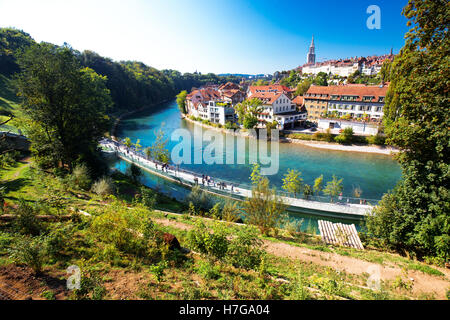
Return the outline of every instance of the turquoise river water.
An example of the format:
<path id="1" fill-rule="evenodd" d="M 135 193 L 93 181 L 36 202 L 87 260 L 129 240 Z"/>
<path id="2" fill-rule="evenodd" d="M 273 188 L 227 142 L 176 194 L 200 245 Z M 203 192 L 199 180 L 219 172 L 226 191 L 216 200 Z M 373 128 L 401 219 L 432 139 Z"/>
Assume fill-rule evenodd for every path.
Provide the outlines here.
<path id="1" fill-rule="evenodd" d="M 289 168 L 301 171 L 304 182 L 311 185 L 314 183 L 314 179 L 323 174 L 325 182 L 331 180 L 333 174 L 343 179 L 343 196 L 352 197 L 353 188 L 358 186 L 363 190 L 362 197 L 368 199 L 381 199 L 382 195 L 395 186 L 401 175 L 401 171 L 399 165 L 391 156 L 375 154 L 338 151 L 313 148 L 297 144 L 279 143 L 279 172 L 268 177 L 272 184 L 281 189 L 283 176 Z M 162 128 L 167 139 L 169 139 L 168 147 L 170 151 L 180 141 L 171 141 L 170 137 L 173 131 L 180 128 L 188 129 L 193 135 L 195 124 L 186 121 L 181 118 L 175 100 L 158 106 L 150 110 L 141 112 L 121 121 L 117 129 L 117 136 L 121 138 L 128 137 L 135 143 L 138 138 L 144 148 L 152 145 L 155 140 L 157 131 Z M 180 167 L 202 174 L 242 184 L 248 184 L 252 166 L 247 160 L 245 164 L 182 164 Z M 177 185 L 146 172 L 143 179 L 145 184 L 159 189 L 172 196 L 180 199 L 184 198 L 189 191 Z M 201 148 L 191 142 L 191 154 L 202 152 L 210 142 L 205 141 Z M 125 161 L 119 160 L 112 165 L 123 172 L 128 165 Z M 316 226 L 317 218 L 306 215 L 295 214 Z M 245 154 L 248 160 L 248 146 Z M 224 149 L 224 158 L 226 153 Z"/>

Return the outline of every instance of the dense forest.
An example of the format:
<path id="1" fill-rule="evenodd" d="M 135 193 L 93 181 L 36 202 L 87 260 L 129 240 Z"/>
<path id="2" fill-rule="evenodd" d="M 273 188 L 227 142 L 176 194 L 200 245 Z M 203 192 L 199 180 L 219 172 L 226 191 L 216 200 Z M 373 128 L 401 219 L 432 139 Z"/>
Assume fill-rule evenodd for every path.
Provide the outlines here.
<path id="1" fill-rule="evenodd" d="M 141 62 L 135 61 L 115 61 L 109 58 L 103 57 L 92 51 L 80 52 L 65 44 L 79 60 L 81 65 L 93 69 L 97 74 L 107 77 L 106 86 L 110 91 L 114 106 L 109 111 L 113 113 L 119 113 L 123 111 L 129 111 L 161 102 L 174 98 L 177 93 L 183 90 L 190 90 L 194 87 L 198 87 L 210 83 L 220 84 L 228 81 L 237 82 L 241 79 L 233 76 L 218 76 L 214 74 L 187 73 L 183 74 L 175 70 L 158 70 Z M 30 47 L 37 44 L 30 35 L 20 30 L 9 28 L 0 28 L 0 74 L 10 77 L 20 71 L 17 62 L 17 58 Z"/>

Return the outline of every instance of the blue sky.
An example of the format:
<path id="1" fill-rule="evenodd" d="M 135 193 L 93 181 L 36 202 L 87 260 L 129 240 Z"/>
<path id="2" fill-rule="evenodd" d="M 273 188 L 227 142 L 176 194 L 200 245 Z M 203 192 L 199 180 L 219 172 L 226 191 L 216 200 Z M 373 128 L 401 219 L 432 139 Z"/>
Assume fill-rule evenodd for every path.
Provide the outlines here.
<path id="1" fill-rule="evenodd" d="M 0 0 L 0 27 L 16 27 L 29 33 L 38 41 L 46 41 L 61 45 L 66 42 L 78 50 L 91 50 L 116 60 L 138 60 L 159 69 L 175 69 L 182 72 L 247 73 L 272 73 L 278 70 L 289 70 L 305 63 L 307 52 L 313 33 L 315 37 L 317 61 L 330 59 L 388 53 L 392 46 L 397 53 L 404 43 L 404 35 L 407 30 L 406 19 L 400 14 L 407 0 L 350 0 L 346 1 L 326 0 L 292 1 L 260 0 L 256 1 L 242 0 L 131 0 L 127 1 L 47 0 Z M 369 15 L 365 11 L 369 5 L 378 5 L 381 10 L 381 30 L 370 30 L 365 26 Z"/>

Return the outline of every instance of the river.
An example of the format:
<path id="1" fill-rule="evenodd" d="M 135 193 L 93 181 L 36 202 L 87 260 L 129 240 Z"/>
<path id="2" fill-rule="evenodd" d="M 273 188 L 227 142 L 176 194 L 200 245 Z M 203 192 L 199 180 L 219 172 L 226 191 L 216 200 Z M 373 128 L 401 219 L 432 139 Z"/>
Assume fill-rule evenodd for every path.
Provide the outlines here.
<path id="1" fill-rule="evenodd" d="M 323 174 L 325 183 L 331 179 L 333 174 L 343 179 L 343 196 L 352 197 L 354 187 L 362 188 L 362 197 L 369 199 L 381 199 L 382 195 L 394 187 L 401 176 L 401 170 L 397 162 L 390 156 L 378 154 L 363 153 L 318 149 L 298 144 L 279 143 L 279 170 L 277 174 L 268 177 L 272 184 L 281 189 L 283 176 L 288 169 L 295 169 L 301 172 L 304 182 L 311 185 L 314 183 L 314 179 Z M 172 101 L 135 114 L 121 121 L 117 129 L 117 136 L 121 138 L 128 137 L 135 143 L 138 138 L 143 147 L 151 146 L 155 140 L 157 132 L 161 127 L 169 140 L 168 147 L 170 151 L 179 141 L 170 141 L 172 131 L 183 127 L 193 133 L 195 124 L 186 121 L 181 118 L 176 102 Z M 248 184 L 252 166 L 248 164 L 213 164 L 209 165 L 204 164 L 182 164 L 183 168 L 210 176 L 240 183 Z M 143 182 L 152 187 L 157 187 L 177 198 L 182 198 L 189 192 L 177 186 L 153 175 L 146 173 Z M 203 142 L 203 148 L 199 148 L 192 143 L 191 152 L 201 152 L 210 142 Z M 122 161 L 118 161 L 113 165 L 122 171 L 126 169 L 127 164 Z"/>

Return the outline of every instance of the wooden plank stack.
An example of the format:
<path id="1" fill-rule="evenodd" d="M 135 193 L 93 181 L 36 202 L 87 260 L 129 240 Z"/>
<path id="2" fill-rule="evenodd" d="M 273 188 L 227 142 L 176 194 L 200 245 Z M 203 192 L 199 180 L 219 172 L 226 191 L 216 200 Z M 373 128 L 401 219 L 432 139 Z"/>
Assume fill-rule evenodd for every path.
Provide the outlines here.
<path id="1" fill-rule="evenodd" d="M 358 235 L 356 228 L 354 224 L 350 225 L 339 223 L 333 223 L 329 221 L 319 220 L 318 222 L 319 226 L 319 230 L 323 241 L 328 244 L 344 246 L 353 248 L 358 249 L 365 250 Z"/>

